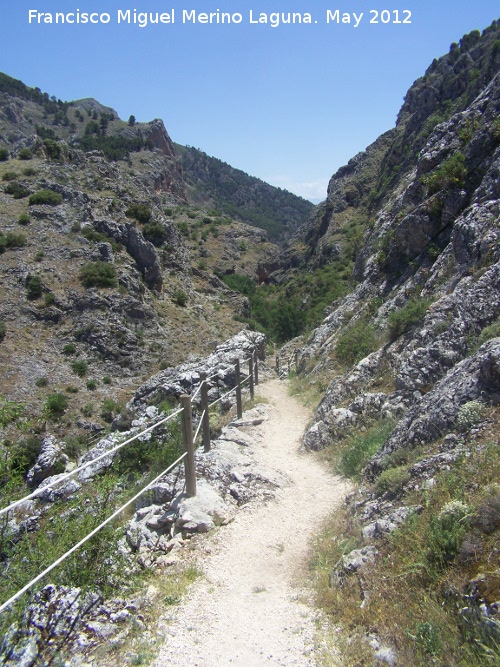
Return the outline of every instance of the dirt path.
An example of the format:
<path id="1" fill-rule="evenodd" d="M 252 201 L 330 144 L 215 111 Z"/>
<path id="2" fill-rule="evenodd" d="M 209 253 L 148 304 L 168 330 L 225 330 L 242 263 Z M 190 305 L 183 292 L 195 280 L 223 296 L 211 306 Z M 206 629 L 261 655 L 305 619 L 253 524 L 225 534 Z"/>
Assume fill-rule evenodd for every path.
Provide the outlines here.
<path id="1" fill-rule="evenodd" d="M 310 455 L 299 452 L 300 440 L 311 414 L 293 397 L 289 396 L 287 384 L 273 379 L 258 386 L 258 393 L 274 405 L 270 418 L 262 427 L 264 434 L 256 454 L 262 463 L 286 473 L 292 482 L 278 491 L 276 500 L 260 506 L 251 506 L 240 509 L 234 522 L 207 540 L 207 553 L 202 565 L 204 576 L 192 587 L 188 600 L 175 611 L 165 626 L 166 641 L 154 667 L 257 667 L 272 665 L 307 667 L 317 664 L 314 657 L 315 611 L 304 602 L 305 597 L 300 585 L 307 562 L 308 542 L 332 509 L 345 495 L 346 487 Z"/>

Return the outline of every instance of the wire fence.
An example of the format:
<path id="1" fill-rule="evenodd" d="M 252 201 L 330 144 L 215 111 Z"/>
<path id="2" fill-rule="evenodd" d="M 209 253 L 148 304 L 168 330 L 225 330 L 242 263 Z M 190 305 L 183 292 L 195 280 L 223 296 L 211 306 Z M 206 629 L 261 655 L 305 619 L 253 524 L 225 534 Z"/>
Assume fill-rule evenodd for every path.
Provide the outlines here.
<path id="1" fill-rule="evenodd" d="M 236 359 L 233 366 L 236 380 L 235 386 L 212 402 L 208 404 L 208 384 L 221 376 L 217 373 L 208 378 L 201 374 L 201 380 L 194 393 L 181 396 L 181 407 L 166 417 L 109 450 L 69 472 L 59 476 L 50 484 L 38 489 L 0 510 L 0 516 L 9 513 L 24 503 L 54 489 L 64 482 L 106 458 L 112 463 L 112 457 L 125 446 L 151 432 L 160 426 L 182 414 L 184 453 L 172 464 L 144 487 L 110 516 L 8 599 L 0 605 L 0 613 L 6 610 L 17 600 L 111 522 L 162 478 L 183 462 L 185 466 L 185 489 L 188 497 L 196 496 L 196 476 L 194 460 L 195 442 L 203 429 L 203 443 L 205 453 L 211 450 L 210 438 L 209 409 L 236 392 L 237 417 L 242 418 L 242 386 L 248 381 L 250 385 L 250 397 L 254 398 L 254 384 L 258 384 L 258 361 L 256 349 L 249 358 L 242 361 Z M 191 404 L 201 392 L 201 412 L 196 429 L 193 428 Z M 240 373 L 241 363 L 248 363 L 249 373 L 242 380 Z"/>

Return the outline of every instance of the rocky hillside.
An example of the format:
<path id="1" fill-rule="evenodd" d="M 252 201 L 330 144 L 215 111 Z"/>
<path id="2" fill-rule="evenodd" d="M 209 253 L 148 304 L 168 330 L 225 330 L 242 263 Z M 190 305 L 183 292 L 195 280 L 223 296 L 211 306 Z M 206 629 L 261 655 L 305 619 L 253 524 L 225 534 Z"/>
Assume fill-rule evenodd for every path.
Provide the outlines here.
<path id="1" fill-rule="evenodd" d="M 273 242 L 282 244 L 288 240 L 304 222 L 314 208 L 312 203 L 285 190 L 271 186 L 258 178 L 252 177 L 220 160 L 210 156 L 195 148 L 175 145 L 178 153 L 189 192 L 194 201 L 220 209 L 225 214 L 266 231 Z"/>
<path id="2" fill-rule="evenodd" d="M 43 454 L 58 439 L 59 463 L 67 466 L 82 455 L 82 432 L 101 430 L 114 419 L 115 427 L 129 428 L 133 417 L 142 418 L 144 396 L 165 403 L 146 407 L 152 420 L 184 383 L 194 383 L 191 365 L 168 371 L 193 352 L 207 353 L 236 330 L 235 318 L 251 318 L 248 298 L 227 288 L 216 274 L 229 274 L 260 310 L 261 323 L 272 313 L 278 332 L 301 331 L 320 317 L 321 324 L 281 349 L 285 361 L 298 351 L 296 388 L 320 401 L 304 440 L 304 449 L 320 450 L 335 468 L 358 483 L 343 512 L 319 539 L 311 568 L 317 580 L 318 599 L 333 621 L 344 665 L 490 665 L 500 664 L 500 493 L 499 418 L 500 380 L 500 24 L 496 22 L 482 33 L 473 30 L 434 63 L 409 90 L 395 126 L 331 177 L 327 199 L 297 231 L 277 264 L 277 249 L 261 231 L 228 217 L 214 183 L 239 184 L 235 174 L 188 148 L 183 154 L 184 172 L 161 120 L 146 124 L 122 121 L 92 99 L 67 104 L 4 78 L 0 102 L 0 248 L 3 269 L 0 326 L 4 402 L 0 413 L 4 429 L 2 482 L 11 493 L 9 473 L 24 485 L 43 444 Z M 86 505 L 85 520 L 96 519 L 109 499 L 121 500 L 124 480 L 135 480 L 137 460 L 146 460 L 152 471 L 162 449 L 154 440 L 150 446 L 138 445 L 133 457 L 120 462 L 120 481 L 111 491 L 103 477 Z M 136 516 L 147 542 L 158 528 L 155 508 Z M 96 635 L 104 618 L 129 610 L 125 603 L 98 613 L 90 630 Z M 17 531 L 27 549 L 38 526 L 36 520 Z M 63 520 L 79 525 L 81 505 L 76 497 Z M 104 551 L 94 582 L 106 586 Z M 9 538 L 0 543 L 4 561 L 14 549 Z M 22 550 L 17 548 L 17 572 L 27 568 Z M 243 186 L 245 207 L 252 201 L 252 184 Z M 198 185 L 203 192 L 195 206 L 189 199 Z M 40 513 L 41 520 L 57 523 L 58 517 Z M 123 579 L 128 573 L 119 566 L 112 576 Z M 140 384 L 135 400 L 120 406 Z M 242 502 L 253 486 L 240 487 Z M 254 278 L 271 285 L 256 289 Z M 127 545 L 140 553 L 131 536 Z M 17 427 L 30 435 L 19 439 Z"/>
<path id="3" fill-rule="evenodd" d="M 190 355 L 207 353 L 241 327 L 235 320 L 249 315 L 247 299 L 229 289 L 217 276 L 237 272 L 257 281 L 277 267 L 278 249 L 263 230 L 230 217 L 212 203 L 200 203 L 192 186 L 187 184 L 180 159 L 161 119 L 139 124 L 132 115 L 127 121 L 120 120 L 116 112 L 93 99 L 64 102 L 0 73 L 0 247 L 2 271 L 0 305 L 0 353 L 2 360 L 2 395 L 5 400 L 29 403 L 32 416 L 43 415 L 50 397 L 63 395 L 67 418 L 64 428 L 56 424 L 59 435 L 84 438 L 86 429 L 105 426 L 103 403 L 114 404 L 115 413 L 141 381 L 161 368 L 181 363 Z M 284 218 L 273 217 L 274 229 L 286 226 L 287 215 L 297 223 L 306 204 L 295 197 Z M 254 205 L 266 207 L 274 189 L 260 182 L 253 194 Z M 277 213 L 273 208 L 267 220 Z M 217 199 L 223 208 L 224 197 Z"/>
<path id="4" fill-rule="evenodd" d="M 287 253 L 284 264 L 307 271 L 350 261 L 350 291 L 332 304 L 322 324 L 307 338 L 295 340 L 282 354 L 299 347 L 299 381 L 302 387 L 315 388 L 322 396 L 314 421 L 303 439 L 305 449 L 326 450 L 340 471 L 358 480 L 359 487 L 336 526 L 337 536 L 322 547 L 329 566 L 320 585 L 336 620 L 346 627 L 346 664 L 443 665 L 498 664 L 500 633 L 498 478 L 500 458 L 498 454 L 500 372 L 500 25 L 495 23 L 481 34 L 476 30 L 452 45 L 448 54 L 433 63 L 408 92 L 396 126 L 332 176 L 326 202 L 319 207 L 315 218 L 299 230 Z"/>

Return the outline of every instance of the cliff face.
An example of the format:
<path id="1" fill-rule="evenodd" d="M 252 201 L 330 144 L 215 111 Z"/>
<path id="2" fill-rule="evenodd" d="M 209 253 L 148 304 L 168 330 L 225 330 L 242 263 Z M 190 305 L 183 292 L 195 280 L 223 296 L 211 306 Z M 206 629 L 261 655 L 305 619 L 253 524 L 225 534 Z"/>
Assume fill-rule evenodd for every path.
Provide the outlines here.
<path id="1" fill-rule="evenodd" d="M 361 321 L 386 335 L 374 344 L 372 375 L 381 364 L 389 363 L 395 378 L 397 401 L 412 404 L 416 392 L 427 391 L 467 354 L 472 339 L 499 316 L 498 265 L 500 254 L 498 239 L 500 135 L 498 117 L 500 106 L 500 51 L 495 46 L 498 30 L 489 29 L 482 38 L 471 37 L 472 46 L 457 58 L 450 53 L 431 67 L 433 75 L 428 85 L 445 90 L 440 99 L 448 100 L 460 92 L 459 105 L 472 94 L 467 86 L 470 63 L 480 66 L 488 73 L 489 81 L 471 103 L 433 128 L 413 164 L 399 169 L 395 190 L 386 185 L 383 193 L 368 195 L 360 185 L 380 182 L 400 133 L 411 131 L 421 141 L 424 126 L 429 124 L 422 111 L 423 100 L 431 99 L 427 108 L 433 114 L 437 103 L 420 80 L 410 89 L 396 129 L 384 135 L 335 174 L 330 182 L 328 198 L 319 210 L 316 223 L 303 227 L 299 232 L 313 263 L 327 261 L 328 238 L 345 215 L 363 212 L 368 221 L 356 254 L 353 276 L 358 284 L 314 332 L 302 350 L 304 366 L 307 359 L 314 360 L 316 371 L 332 367 L 339 338 Z M 331 406 L 359 392 L 367 378 L 361 376 L 358 383 L 350 372 L 344 383 L 337 378 L 320 408 L 323 418 Z M 426 304 L 418 321 L 396 328 L 397 315 L 417 303 Z M 465 78 L 465 84 L 454 72 L 452 61 Z M 408 153 L 417 149 L 410 143 Z M 365 372 L 368 362 L 361 362 Z"/>
<path id="2" fill-rule="evenodd" d="M 463 37 L 459 44 L 453 43 L 448 54 L 433 62 L 424 75 L 415 82 L 406 94 L 404 103 L 398 115 L 396 127 L 381 136 L 363 152 L 357 155 L 333 175 L 329 183 L 327 199 L 298 231 L 290 244 L 284 260 L 286 266 L 318 266 L 332 261 L 339 249 L 335 235 L 350 225 L 355 217 L 363 219 L 363 231 L 368 232 L 390 196 L 403 189 L 435 127 L 467 109 L 495 78 L 500 66 L 499 31 L 495 23 L 482 33 L 475 31 Z M 471 127 L 461 126 L 462 142 L 468 143 L 474 133 L 474 120 L 470 118 Z M 357 246 L 362 249 L 370 237 L 368 233 Z M 428 165 L 431 170 L 439 165 L 437 161 Z M 444 133 L 440 141 L 447 141 Z M 358 270 L 355 278 L 360 279 Z M 455 144 L 455 150 L 462 144 Z"/>
<path id="3" fill-rule="evenodd" d="M 487 581 L 495 568 L 487 558 L 491 534 L 498 540 L 499 521 L 484 531 L 479 520 L 492 471 L 496 470 L 499 420 L 500 372 L 500 28 L 497 22 L 482 34 L 472 32 L 432 65 L 408 92 L 396 126 L 337 172 L 330 181 L 327 200 L 297 234 L 285 261 L 306 270 L 342 260 L 350 227 L 363 225 L 355 252 L 350 293 L 333 304 L 324 322 L 305 340 L 293 341 L 300 349 L 299 375 L 309 384 L 327 387 L 303 443 L 306 449 L 334 448 L 342 470 L 360 480 L 360 488 L 349 500 L 341 526 L 352 553 L 336 551 L 337 566 L 331 573 L 331 586 L 336 590 L 349 575 L 354 577 L 361 590 L 349 600 L 351 615 L 360 604 L 367 610 L 385 595 L 411 609 L 404 620 L 384 618 L 373 640 L 370 611 L 366 611 L 362 620 L 367 648 L 385 646 L 393 664 L 425 664 L 425 647 L 402 637 L 393 624 L 403 626 L 422 603 L 420 586 L 427 587 L 437 608 L 444 608 L 447 621 L 422 617 L 427 624 L 455 623 L 457 649 L 447 637 L 433 655 L 444 664 L 472 664 L 462 642 L 485 643 L 470 655 L 485 656 L 498 639 L 497 590 L 493 601 L 471 577 L 483 571 Z M 463 503 L 469 513 L 445 558 L 429 537 L 445 516 L 449 503 Z M 412 595 L 379 592 L 394 570 Z M 406 535 L 406 550 L 396 531 Z M 455 596 L 449 609 L 447 595 Z M 368 439 L 377 431 L 377 442 Z M 488 450 L 488 459 L 478 453 Z M 411 567 L 419 576 L 410 576 Z"/>

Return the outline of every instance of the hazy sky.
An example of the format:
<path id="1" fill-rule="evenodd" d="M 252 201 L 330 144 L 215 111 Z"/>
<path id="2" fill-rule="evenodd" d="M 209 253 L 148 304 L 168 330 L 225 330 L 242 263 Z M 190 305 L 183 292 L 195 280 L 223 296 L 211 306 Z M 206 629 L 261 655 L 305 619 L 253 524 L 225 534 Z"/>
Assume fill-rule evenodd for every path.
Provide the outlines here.
<path id="1" fill-rule="evenodd" d="M 161 117 L 174 141 L 196 147 L 273 184 L 314 200 L 324 199 L 328 180 L 337 169 L 394 124 L 406 91 L 435 58 L 447 52 L 451 43 L 474 29 L 483 29 L 500 16 L 499 0 L 389 0 L 346 0 L 338 4 L 324 0 L 141 0 L 67 0 L 0 0 L 2 35 L 0 70 L 65 101 L 92 96 L 115 109 L 125 120 L 133 113 L 140 122 Z M 269 23 L 250 23 L 274 12 L 310 14 L 312 23 L 273 26 Z M 148 12 L 174 15 L 174 23 L 150 24 L 144 27 L 118 19 L 128 14 Z M 55 12 L 95 13 L 108 23 L 55 24 Z M 191 23 L 192 9 L 198 18 L 204 13 L 228 12 L 237 24 Z M 44 23 L 47 13 L 53 13 L 54 24 Z M 34 10 L 34 20 L 29 24 L 29 10 Z M 39 24 L 36 12 L 45 13 Z M 334 20 L 338 9 L 341 22 Z"/>

